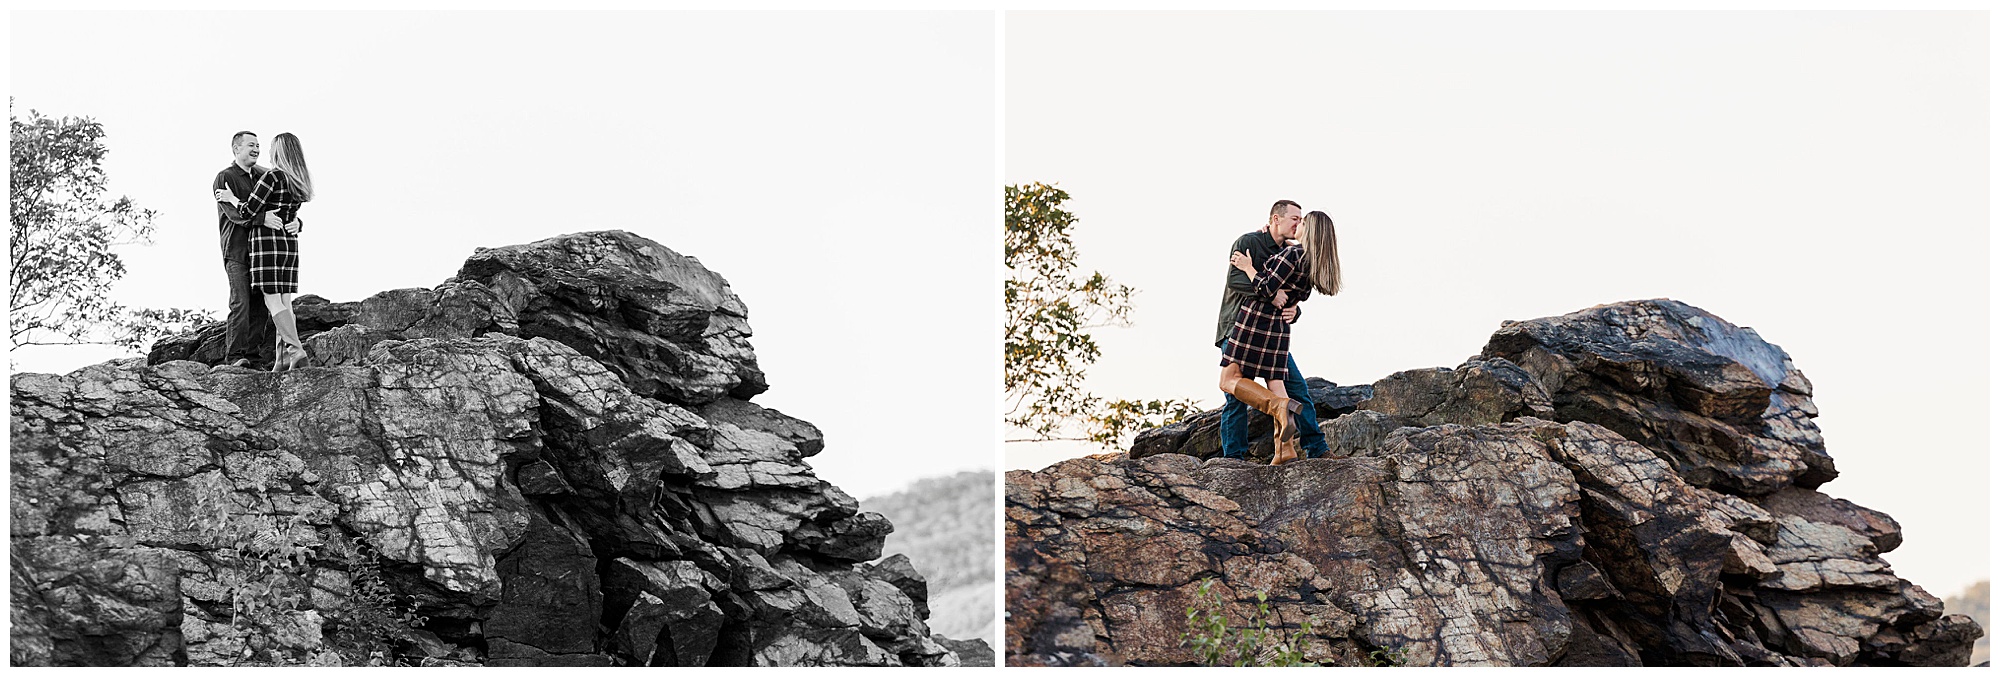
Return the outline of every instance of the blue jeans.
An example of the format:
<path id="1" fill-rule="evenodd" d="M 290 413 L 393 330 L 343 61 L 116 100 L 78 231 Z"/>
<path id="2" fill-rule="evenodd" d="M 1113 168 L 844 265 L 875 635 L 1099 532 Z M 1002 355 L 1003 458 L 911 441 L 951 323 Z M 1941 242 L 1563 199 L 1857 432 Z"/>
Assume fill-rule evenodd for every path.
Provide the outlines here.
<path id="1" fill-rule="evenodd" d="M 1320 429 L 1305 380 L 1295 361 L 1288 355 L 1288 372 L 1285 381 L 1285 388 L 1290 398 L 1306 405 L 1306 409 L 1295 415 L 1295 423 L 1300 432 L 1300 445 L 1305 458 L 1320 458 L 1329 451 L 1324 434 Z M 1245 458 L 1249 444 L 1247 432 L 1249 407 L 1231 395 L 1225 394 L 1225 402 L 1221 416 L 1220 429 L 1222 456 L 1232 458 Z"/>

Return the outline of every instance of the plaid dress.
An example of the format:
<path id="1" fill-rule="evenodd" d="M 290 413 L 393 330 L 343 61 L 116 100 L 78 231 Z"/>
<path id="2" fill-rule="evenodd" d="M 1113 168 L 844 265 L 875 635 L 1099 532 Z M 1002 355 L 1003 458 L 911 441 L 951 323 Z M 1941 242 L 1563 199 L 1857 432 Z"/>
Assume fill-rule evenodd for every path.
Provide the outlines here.
<path id="1" fill-rule="evenodd" d="M 1253 280 L 1253 298 L 1245 300 L 1223 349 L 1222 365 L 1239 364 L 1243 376 L 1263 380 L 1282 379 L 1288 376 L 1289 326 L 1281 317 L 1281 308 L 1270 303 L 1277 291 L 1287 292 L 1287 307 L 1293 306 L 1311 296 L 1311 287 L 1302 248 L 1295 245 L 1286 247 L 1270 257 Z"/>
<path id="2" fill-rule="evenodd" d="M 284 172 L 274 168 L 261 176 L 249 199 L 242 204 L 241 211 L 253 224 L 250 237 L 249 274 L 251 285 L 261 293 L 297 293 L 299 256 L 296 234 L 262 225 L 261 212 L 274 211 L 285 222 L 294 221 L 303 202 L 291 188 L 291 184 Z"/>

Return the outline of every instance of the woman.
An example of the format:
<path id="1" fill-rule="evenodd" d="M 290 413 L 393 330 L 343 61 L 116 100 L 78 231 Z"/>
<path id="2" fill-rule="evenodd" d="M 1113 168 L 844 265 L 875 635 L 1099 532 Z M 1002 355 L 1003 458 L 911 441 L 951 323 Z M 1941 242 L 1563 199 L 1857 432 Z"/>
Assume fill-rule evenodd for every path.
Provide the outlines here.
<path id="1" fill-rule="evenodd" d="M 251 287 L 261 292 L 276 330 L 276 350 L 273 371 L 285 371 L 296 368 L 306 360 L 305 348 L 299 338 L 291 303 L 297 288 L 298 266 L 297 213 L 302 204 L 313 198 L 313 187 L 298 138 L 290 133 L 281 133 L 272 140 L 273 169 L 262 175 L 247 201 L 239 200 L 227 190 L 217 190 L 217 199 L 238 207 L 249 222 L 257 224 L 251 235 L 249 260 Z M 260 218 L 265 211 L 274 212 L 289 228 L 270 225 Z"/>
<path id="2" fill-rule="evenodd" d="M 1284 383 L 1288 371 L 1289 325 L 1281 319 L 1282 310 L 1305 300 L 1316 289 L 1326 295 L 1338 294 L 1341 286 L 1336 233 L 1330 217 L 1321 211 L 1310 212 L 1299 230 L 1299 244 L 1288 246 L 1268 258 L 1260 273 L 1243 251 L 1232 252 L 1231 264 L 1253 278 L 1253 298 L 1245 302 L 1224 345 L 1220 389 L 1272 417 L 1274 424 L 1274 466 L 1298 459 L 1298 435 L 1291 417 L 1304 406 L 1287 398 Z M 1262 378 L 1269 387 L 1255 381 Z"/>

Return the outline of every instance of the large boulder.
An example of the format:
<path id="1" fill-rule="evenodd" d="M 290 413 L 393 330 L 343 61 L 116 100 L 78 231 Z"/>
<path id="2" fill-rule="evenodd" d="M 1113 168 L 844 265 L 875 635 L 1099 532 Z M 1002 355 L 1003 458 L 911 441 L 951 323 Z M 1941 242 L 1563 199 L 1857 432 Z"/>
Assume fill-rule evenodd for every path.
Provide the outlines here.
<path id="1" fill-rule="evenodd" d="M 1481 354 L 1457 368 L 1405 371 L 1359 389 L 1315 388 L 1316 408 L 1346 410 L 1323 423 L 1333 454 L 1277 467 L 1216 457 L 1190 421 L 1141 433 L 1131 452 L 1078 459 L 1007 475 L 1007 660 L 1010 665 L 1195 665 L 1200 658 L 1182 639 L 1201 590 L 1217 591 L 1230 624 L 1243 628 L 1261 617 L 1281 635 L 1297 638 L 1307 660 L 1328 664 L 1632 666 L 1643 665 L 1964 665 L 1981 630 L 1965 616 L 1944 615 L 1940 601 L 1896 575 L 1880 555 L 1901 544 L 1900 527 L 1889 516 L 1816 491 L 1835 472 L 1811 419 L 1810 387 L 1780 348 L 1685 303 L 1657 300 L 1601 306 L 1569 315 L 1504 325 Z"/>
<path id="2" fill-rule="evenodd" d="M 473 664 L 529 666 L 638 665 L 955 665 L 959 659 L 926 628 L 923 582 L 886 579 L 864 562 L 879 557 L 892 525 L 813 473 L 803 460 L 825 447 L 817 427 L 746 400 L 766 387 L 749 345 L 746 309 L 719 277 L 659 244 L 627 233 L 606 231 L 477 252 L 458 276 L 433 289 L 393 290 L 350 304 L 310 301 L 312 366 L 281 374 L 168 357 L 208 357 L 211 327 L 159 343 L 149 361 L 118 360 L 63 375 L 25 374 L 12 378 L 13 660 L 16 665 Z"/>
<path id="3" fill-rule="evenodd" d="M 1699 309 L 1677 301 L 1658 299 L 1599 306 L 1562 316 L 1506 324 L 1490 338 L 1480 357 L 1506 359 L 1526 370 L 1548 392 L 1559 419 L 1595 422 L 1658 452 L 1694 484 L 1742 495 L 1762 495 L 1793 484 L 1812 489 L 1837 476 L 1816 423 L 1811 384 L 1782 349 L 1763 340 L 1754 329 L 1739 327 Z"/>

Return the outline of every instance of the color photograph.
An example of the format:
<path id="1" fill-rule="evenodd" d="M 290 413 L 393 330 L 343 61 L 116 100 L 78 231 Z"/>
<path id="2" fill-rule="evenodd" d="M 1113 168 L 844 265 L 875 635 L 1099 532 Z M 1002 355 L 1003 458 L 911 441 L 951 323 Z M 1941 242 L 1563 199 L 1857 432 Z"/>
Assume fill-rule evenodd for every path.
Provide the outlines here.
<path id="1" fill-rule="evenodd" d="M 1986 12 L 1014 12 L 1005 13 L 1005 664 L 1011 666 L 1961 666 L 1984 663 L 1990 539 L 1989 32 Z"/>

